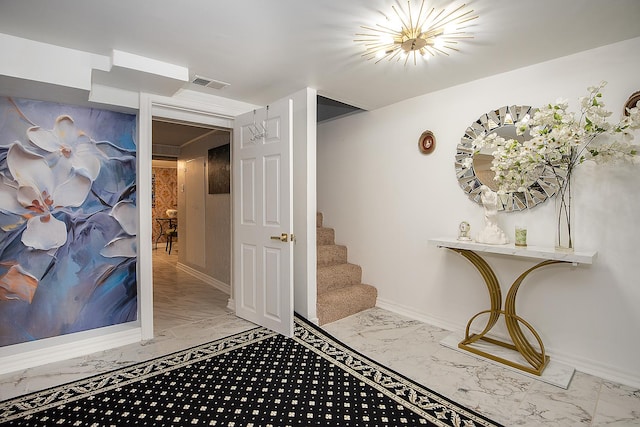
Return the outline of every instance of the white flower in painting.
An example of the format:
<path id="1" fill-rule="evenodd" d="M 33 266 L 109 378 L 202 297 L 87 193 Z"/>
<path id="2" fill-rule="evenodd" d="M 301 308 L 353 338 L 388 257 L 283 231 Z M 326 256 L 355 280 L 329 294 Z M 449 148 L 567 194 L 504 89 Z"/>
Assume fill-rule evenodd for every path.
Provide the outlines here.
<path id="1" fill-rule="evenodd" d="M 137 216 L 137 210 L 135 204 L 129 201 L 119 201 L 112 209 L 110 214 L 120 225 L 126 235 L 117 237 L 109 242 L 101 251 L 101 255 L 111 258 L 116 257 L 135 257 L 137 254 L 137 224 L 136 220 Z"/>
<path id="2" fill-rule="evenodd" d="M 24 244 L 35 249 L 46 250 L 57 248 L 65 244 L 67 239 L 67 231 L 65 223 L 55 218 L 53 214 L 66 207 L 78 207 L 84 202 L 91 188 L 91 182 L 89 178 L 63 167 L 58 166 L 50 167 L 43 157 L 27 151 L 20 144 L 14 144 L 8 149 L 7 162 L 9 169 L 17 184 L 15 195 L 17 202 L 22 209 L 17 209 L 17 205 L 13 205 L 14 212 L 22 215 L 28 219 L 26 228 L 21 239 Z M 12 187 L 5 184 L 0 187 L 0 192 L 6 192 L 1 196 L 3 200 L 7 198 L 6 191 L 10 191 Z"/>
<path id="3" fill-rule="evenodd" d="M 32 127 L 27 130 L 27 135 L 31 142 L 40 148 L 50 153 L 54 153 L 58 156 L 57 161 L 68 161 L 74 169 L 90 178 L 93 182 L 100 172 L 100 164 L 99 157 L 100 153 L 96 147 L 95 142 L 82 131 L 77 128 L 72 118 L 67 115 L 62 115 L 57 118 L 53 130 L 45 130 L 37 126 Z"/>
<path id="4" fill-rule="evenodd" d="M 18 219 L 15 222 L 7 224 L 3 224 L 2 229 L 4 231 L 11 231 L 24 223 L 25 221 L 23 214 L 29 212 L 18 202 L 17 197 L 18 185 L 16 182 L 9 179 L 2 174 L 0 177 L 0 211 L 11 214 L 16 214 Z"/>

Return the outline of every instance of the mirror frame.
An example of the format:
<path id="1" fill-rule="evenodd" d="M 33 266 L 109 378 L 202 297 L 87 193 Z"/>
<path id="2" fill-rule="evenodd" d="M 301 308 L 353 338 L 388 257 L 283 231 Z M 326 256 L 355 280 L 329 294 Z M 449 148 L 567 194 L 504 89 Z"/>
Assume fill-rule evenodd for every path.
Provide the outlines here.
<path id="1" fill-rule="evenodd" d="M 486 136 L 508 126 L 517 128 L 521 124 L 526 122 L 535 112 L 534 108 L 524 105 L 512 105 L 502 107 L 482 115 L 467 128 L 457 147 L 455 162 L 456 177 L 460 186 L 472 201 L 482 205 L 480 187 L 484 184 L 477 175 L 473 162 L 473 156 L 478 153 L 473 141 L 480 136 Z M 542 203 L 555 194 L 559 188 L 553 169 L 547 166 L 542 170 L 538 179 L 523 192 L 509 192 L 499 195 L 498 210 L 509 212 L 530 209 Z M 463 166 L 468 158 L 472 159 L 470 167 Z"/>

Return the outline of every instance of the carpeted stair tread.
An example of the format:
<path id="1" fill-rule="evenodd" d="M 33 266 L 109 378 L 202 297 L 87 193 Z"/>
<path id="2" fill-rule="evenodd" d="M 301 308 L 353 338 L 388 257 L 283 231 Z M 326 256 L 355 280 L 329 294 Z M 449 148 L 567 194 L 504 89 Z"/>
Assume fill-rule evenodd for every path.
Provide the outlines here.
<path id="1" fill-rule="evenodd" d="M 362 270 L 360 266 L 354 264 L 346 263 L 345 264 L 341 264 L 322 267 L 317 267 L 317 286 L 318 294 L 337 288 L 352 285 L 360 284 L 362 279 Z"/>
<path id="2" fill-rule="evenodd" d="M 346 246 L 340 245 L 317 245 L 317 263 L 318 267 L 322 267 L 332 265 L 342 264 L 347 262 L 347 250 Z"/>
<path id="3" fill-rule="evenodd" d="M 318 294 L 317 299 L 317 314 L 321 325 L 332 322 L 370 308 L 372 308 L 376 305 L 377 289 L 371 285 L 363 284 L 357 284 L 334 289 Z"/>
<path id="4" fill-rule="evenodd" d="M 316 226 L 318 227 L 322 227 L 323 225 L 323 214 L 319 212 L 317 212 L 316 221 Z"/>

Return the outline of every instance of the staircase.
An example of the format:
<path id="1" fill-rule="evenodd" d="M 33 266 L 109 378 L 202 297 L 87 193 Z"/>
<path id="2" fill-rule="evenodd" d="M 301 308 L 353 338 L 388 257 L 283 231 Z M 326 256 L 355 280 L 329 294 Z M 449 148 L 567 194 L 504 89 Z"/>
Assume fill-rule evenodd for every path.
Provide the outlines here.
<path id="1" fill-rule="evenodd" d="M 377 295 L 377 289 L 373 286 L 361 283 L 362 277 L 362 267 L 347 262 L 347 250 L 345 246 L 335 244 L 335 229 L 323 227 L 323 217 L 321 213 L 317 213 L 317 314 L 320 325 L 332 322 L 375 306 Z"/>

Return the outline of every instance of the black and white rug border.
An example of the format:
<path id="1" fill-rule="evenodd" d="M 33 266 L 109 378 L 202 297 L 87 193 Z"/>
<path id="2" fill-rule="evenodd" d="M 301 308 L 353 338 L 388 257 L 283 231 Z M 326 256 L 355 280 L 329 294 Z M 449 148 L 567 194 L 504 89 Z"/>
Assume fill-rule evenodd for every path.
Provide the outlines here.
<path id="1" fill-rule="evenodd" d="M 316 354 L 342 369 L 408 409 L 438 426 L 501 426 L 487 418 L 454 402 L 447 398 L 384 366 L 342 343 L 320 328 L 297 315 L 295 321 L 294 340 Z M 0 402 L 0 423 L 24 417 L 53 407 L 82 399 L 146 379 L 271 338 L 278 334 L 264 327 L 257 327 L 212 342 L 199 345 L 163 356 L 58 386 L 35 392 Z"/>
<path id="2" fill-rule="evenodd" d="M 302 318 L 296 318 L 296 326 L 295 337 L 300 343 L 332 363 L 339 366 L 346 371 L 416 413 L 427 419 L 435 425 L 446 426 L 501 426 L 495 422 L 421 385 L 396 371 L 386 368 L 374 360 L 347 346 L 322 329 Z"/>
<path id="3" fill-rule="evenodd" d="M 145 379 L 232 351 L 269 338 L 278 334 L 266 328 L 257 327 L 215 341 L 199 345 L 125 367 L 43 390 L 27 394 L 0 402 L 0 423 L 21 417 L 50 408 L 78 400 L 100 393 L 118 388 Z"/>

